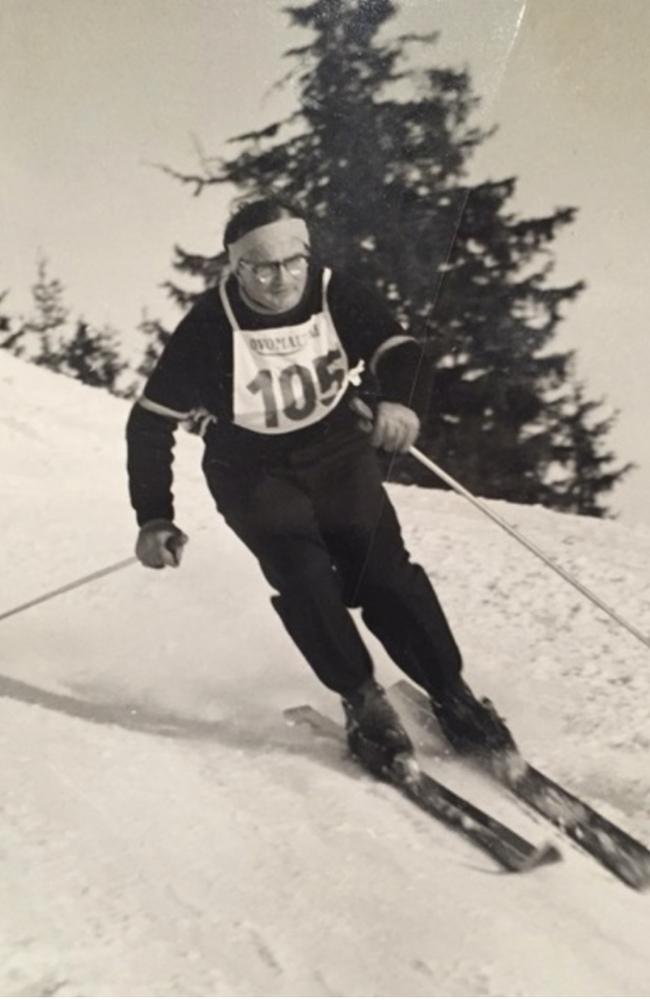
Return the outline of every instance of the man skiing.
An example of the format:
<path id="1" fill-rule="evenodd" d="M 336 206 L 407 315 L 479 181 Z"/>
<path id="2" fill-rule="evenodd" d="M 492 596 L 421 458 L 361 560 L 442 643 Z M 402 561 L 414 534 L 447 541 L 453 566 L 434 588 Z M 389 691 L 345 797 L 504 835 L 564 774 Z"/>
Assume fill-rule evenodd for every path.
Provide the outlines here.
<path id="1" fill-rule="evenodd" d="M 420 351 L 416 341 L 399 326 L 381 300 L 342 272 L 321 266 L 312 258 L 310 230 L 298 209 L 275 199 L 261 199 L 238 208 L 223 233 L 230 264 L 218 287 L 206 291 L 175 330 L 130 417 L 127 429 L 130 496 L 140 528 L 135 553 L 146 567 L 178 565 L 186 537 L 174 522 L 171 464 L 175 430 L 180 421 L 203 420 L 205 478 L 220 514 L 254 555 L 274 592 L 271 602 L 289 634 L 322 683 L 342 698 L 351 752 L 380 769 L 414 752 L 409 736 L 373 674 L 373 664 L 348 609 L 359 606 L 365 625 L 376 635 L 396 664 L 429 695 L 433 711 L 451 745 L 464 754 L 512 748 L 510 733 L 487 701 L 476 699 L 461 677 L 461 654 L 426 573 L 409 559 L 394 510 L 384 489 L 376 449 L 404 453 L 417 439 L 422 392 L 418 386 Z M 355 393 L 356 374 L 364 364 L 379 384 L 378 402 L 371 411 Z"/>

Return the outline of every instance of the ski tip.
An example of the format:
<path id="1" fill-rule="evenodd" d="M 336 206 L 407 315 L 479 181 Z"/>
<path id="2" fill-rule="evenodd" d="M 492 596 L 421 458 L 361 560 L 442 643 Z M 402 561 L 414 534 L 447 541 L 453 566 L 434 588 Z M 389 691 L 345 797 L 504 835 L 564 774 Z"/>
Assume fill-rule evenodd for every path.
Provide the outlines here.
<path id="1" fill-rule="evenodd" d="M 283 716 L 288 723 L 293 725 L 305 721 L 306 717 L 312 712 L 311 706 L 307 705 L 299 705 L 297 706 L 289 707 L 283 710 Z"/>
<path id="2" fill-rule="evenodd" d="M 283 709 L 283 716 L 286 723 L 290 726 L 306 726 L 318 735 L 328 738 L 334 738 L 339 739 L 343 734 L 342 727 L 310 705 L 305 704 Z"/>
<path id="3" fill-rule="evenodd" d="M 405 679 L 400 679 L 392 684 L 389 689 L 389 693 L 398 695 L 405 699 L 407 702 L 416 703 L 422 699 L 426 699 L 425 692 L 415 686 L 409 681 Z"/>

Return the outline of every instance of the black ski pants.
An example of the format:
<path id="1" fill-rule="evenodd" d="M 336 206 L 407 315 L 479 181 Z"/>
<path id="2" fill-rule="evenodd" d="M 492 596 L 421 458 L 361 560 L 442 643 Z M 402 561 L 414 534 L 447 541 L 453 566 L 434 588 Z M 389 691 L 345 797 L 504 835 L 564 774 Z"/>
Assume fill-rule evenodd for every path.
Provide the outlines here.
<path id="1" fill-rule="evenodd" d="M 292 456 L 273 466 L 240 467 L 206 456 L 203 470 L 220 514 L 258 560 L 267 581 L 276 592 L 271 601 L 290 636 L 324 685 L 343 696 L 372 676 L 372 661 L 348 608 L 360 607 L 365 625 L 376 635 L 396 664 L 419 685 L 432 694 L 440 695 L 457 681 L 462 660 L 439 601 L 423 569 L 409 560 L 394 509 L 384 488 L 378 460 L 365 435 L 355 430 L 324 445 Z"/>

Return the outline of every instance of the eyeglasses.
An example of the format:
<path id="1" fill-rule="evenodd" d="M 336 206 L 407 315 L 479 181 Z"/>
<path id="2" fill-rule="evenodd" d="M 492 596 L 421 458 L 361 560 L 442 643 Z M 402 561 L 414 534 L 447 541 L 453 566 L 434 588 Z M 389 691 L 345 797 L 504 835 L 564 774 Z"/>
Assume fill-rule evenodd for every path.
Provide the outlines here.
<path id="1" fill-rule="evenodd" d="M 255 279 L 263 285 L 269 285 L 283 268 L 293 277 L 302 277 L 308 268 L 310 257 L 305 254 L 297 254 L 283 260 L 258 263 L 248 261 L 242 258 L 239 263 L 249 268 Z"/>

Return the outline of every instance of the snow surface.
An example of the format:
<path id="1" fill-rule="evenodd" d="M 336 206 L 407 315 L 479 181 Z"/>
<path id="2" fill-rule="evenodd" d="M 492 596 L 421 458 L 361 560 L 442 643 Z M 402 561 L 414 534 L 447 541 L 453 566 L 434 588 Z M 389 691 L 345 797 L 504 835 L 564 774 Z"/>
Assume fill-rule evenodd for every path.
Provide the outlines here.
<path id="1" fill-rule="evenodd" d="M 502 875 L 490 860 L 390 790 L 358 772 L 337 743 L 284 723 L 282 709 L 305 701 L 340 719 L 336 698 L 318 685 L 278 624 L 254 561 L 214 512 L 199 470 L 200 441 L 182 436 L 176 466 L 178 521 L 191 537 L 181 570 L 155 573 L 135 565 L 1 622 L 0 725 L 1 812 L 0 989 L 5 995 L 415 995 L 647 995 L 650 991 L 650 898 L 625 887 L 501 791 L 452 760 L 427 760 L 442 779 L 538 843 L 549 836 L 563 847 L 564 863 L 524 875 Z M 411 551 L 430 573 L 461 642 L 472 686 L 496 700 L 529 757 L 646 842 L 650 842 L 650 653 L 463 500 L 445 492 L 391 487 Z M 123 433 L 128 404 L 0 353 L 0 458 L 5 572 L 0 580 L 0 612 L 131 554 L 135 524 L 126 497 Z M 641 629 L 650 621 L 649 531 L 494 502 L 496 509 Z M 388 685 L 400 676 L 371 638 L 380 679 Z"/>

